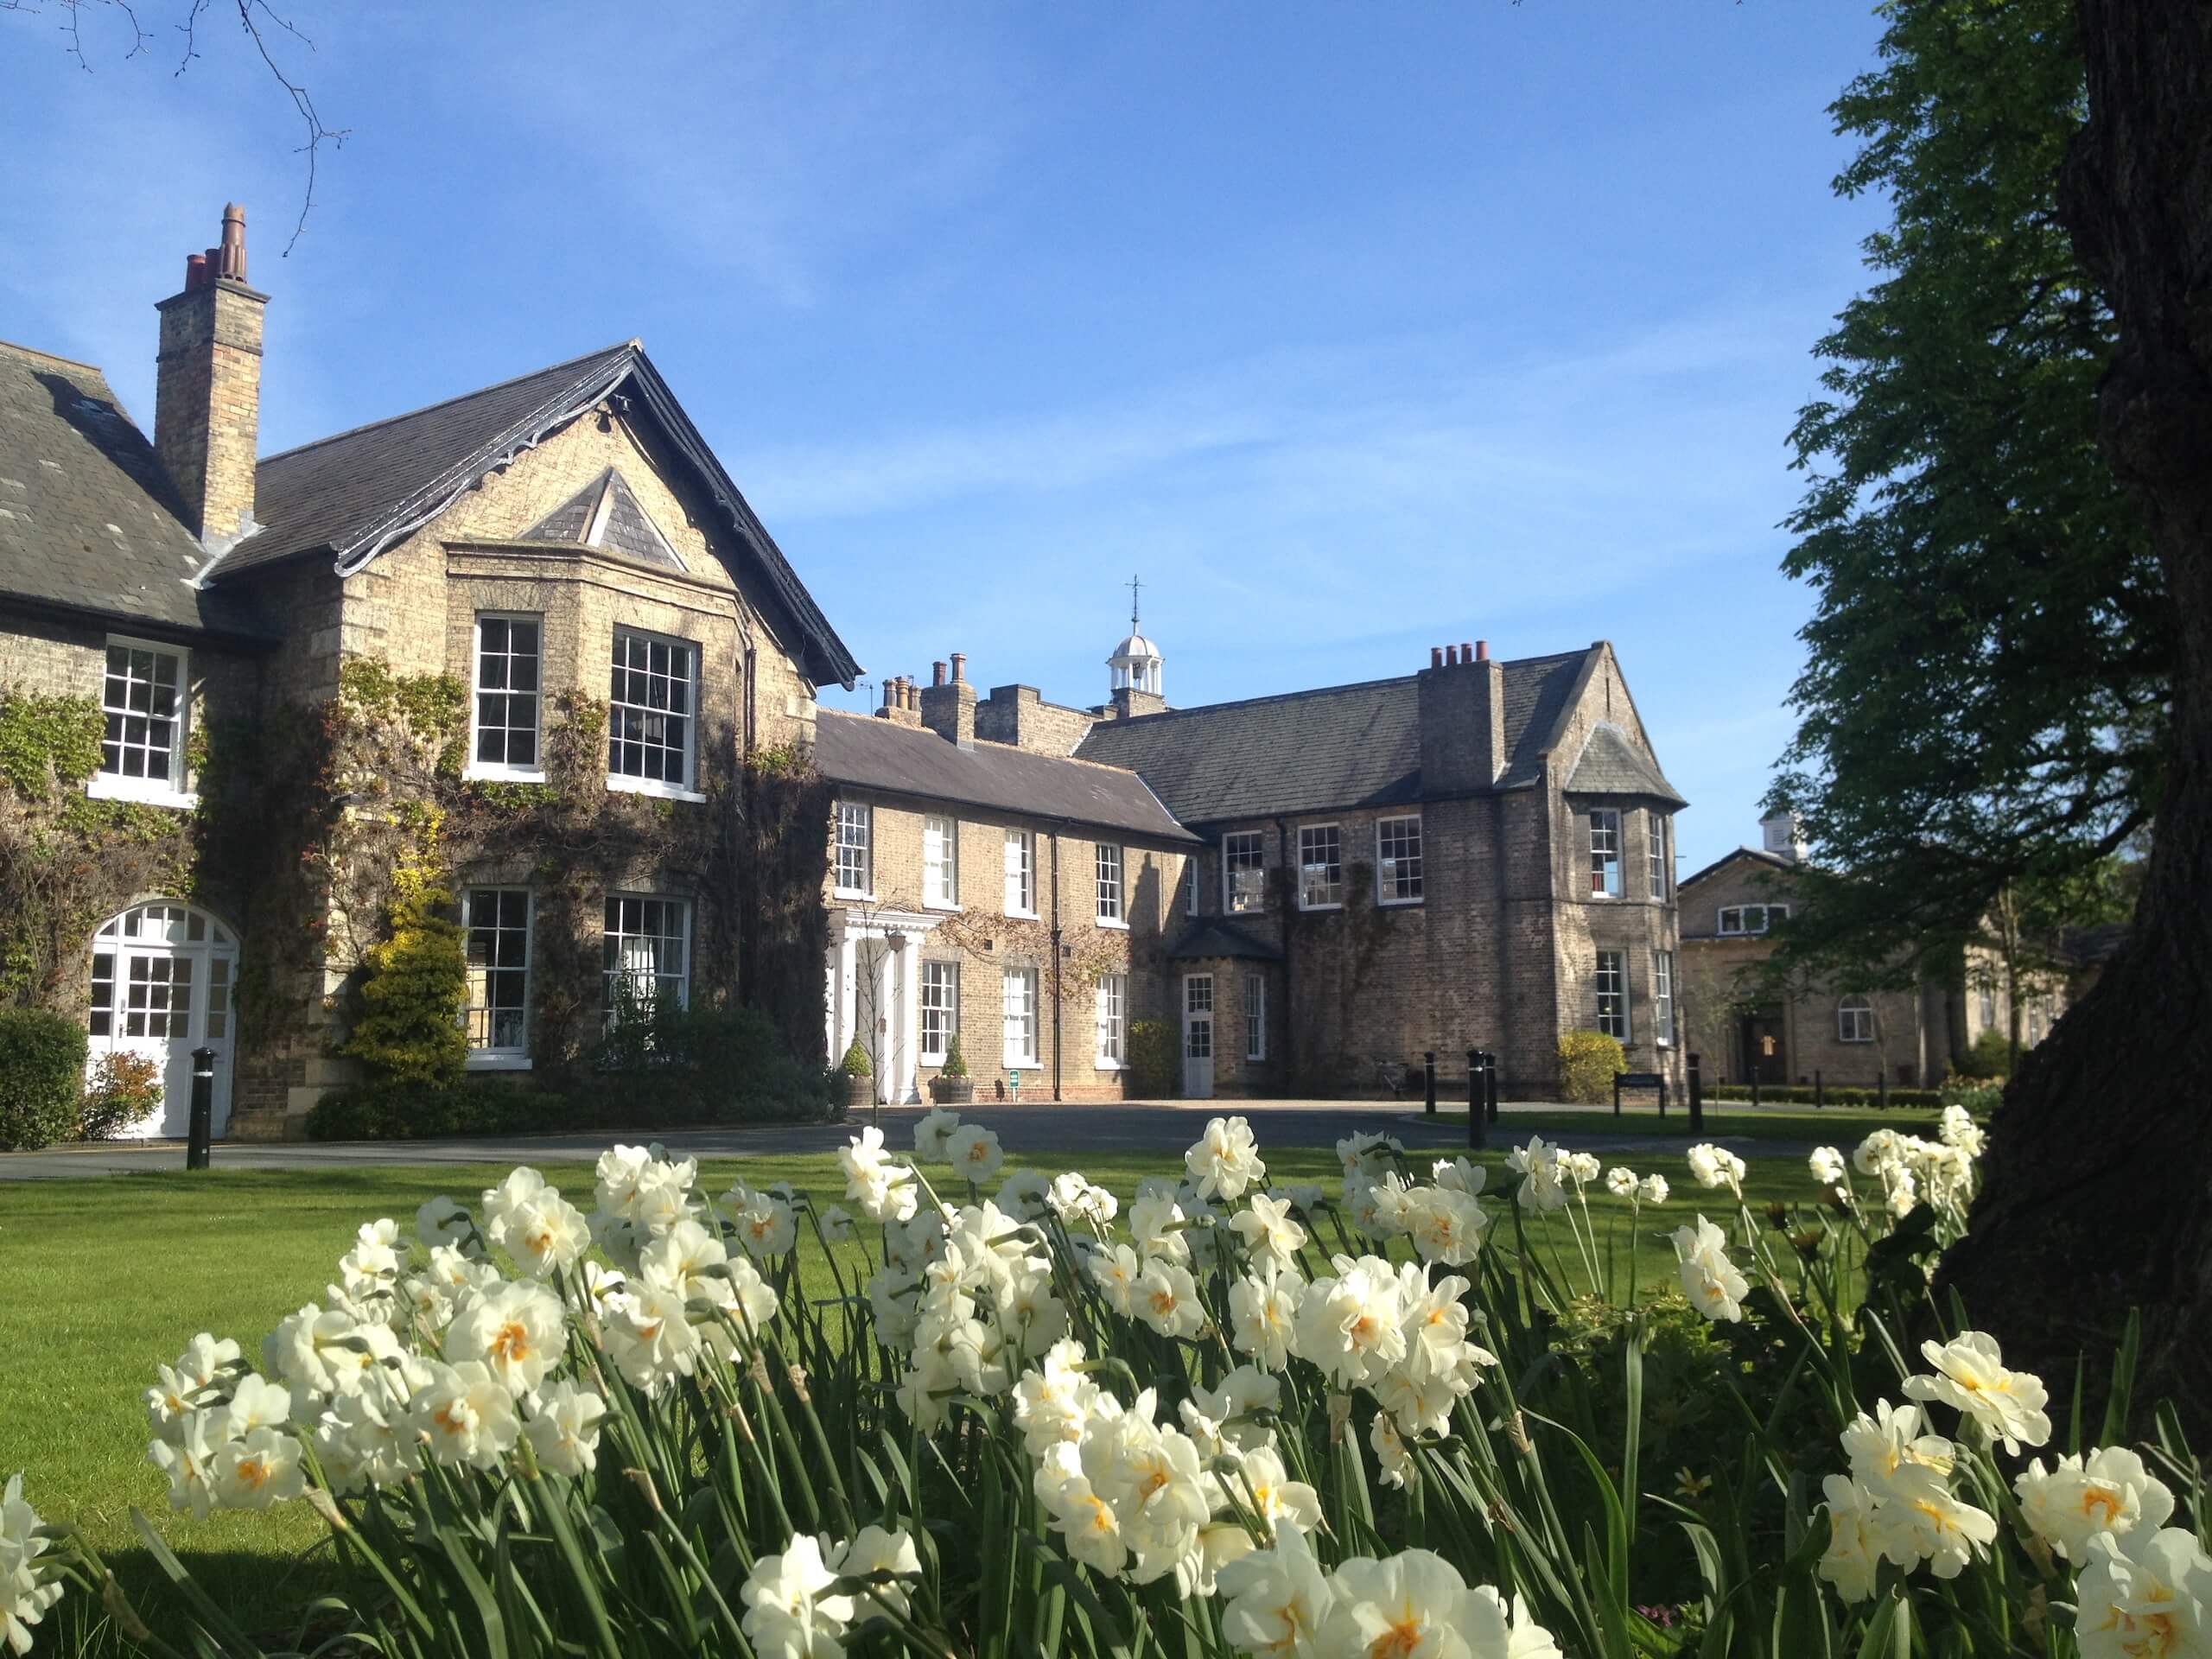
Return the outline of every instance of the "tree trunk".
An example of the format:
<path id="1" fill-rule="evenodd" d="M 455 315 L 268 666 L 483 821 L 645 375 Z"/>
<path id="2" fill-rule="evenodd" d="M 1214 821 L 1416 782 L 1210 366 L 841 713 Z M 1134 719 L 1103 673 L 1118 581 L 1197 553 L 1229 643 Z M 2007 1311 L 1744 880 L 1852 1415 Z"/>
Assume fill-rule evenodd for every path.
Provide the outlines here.
<path id="1" fill-rule="evenodd" d="M 2202 0 L 2078 0 L 2091 111 L 2061 178 L 2061 209 L 2083 262 L 2114 307 L 2120 346 L 2101 394 L 2101 442 L 2117 474 L 2145 503 L 2178 635 L 2166 773 L 2147 873 L 2129 938 L 2090 993 L 2025 1060 L 2005 1095 L 1969 1237 L 1945 1262 L 1942 1277 L 1963 1294 L 1974 1322 L 2000 1338 L 2010 1362 L 2037 1370 L 2062 1394 L 2082 1356 L 2094 1394 L 2126 1308 L 2142 1308 L 2145 1341 L 2138 1418 L 2160 1396 L 2173 1397 L 2198 1447 L 2212 1445 L 2212 6 Z"/>

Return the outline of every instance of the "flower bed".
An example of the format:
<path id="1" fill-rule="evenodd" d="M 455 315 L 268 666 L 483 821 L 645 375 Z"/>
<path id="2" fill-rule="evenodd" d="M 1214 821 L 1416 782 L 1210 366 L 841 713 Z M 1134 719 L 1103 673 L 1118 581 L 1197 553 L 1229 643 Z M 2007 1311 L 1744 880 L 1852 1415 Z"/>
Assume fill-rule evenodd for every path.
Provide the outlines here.
<path id="1" fill-rule="evenodd" d="M 590 1214 L 525 1168 L 464 1207 L 448 1199 L 362 1227 L 325 1297 L 284 1319 L 251 1362 L 236 1341 L 200 1336 L 147 1393 L 152 1447 L 180 1510 L 311 1503 L 329 1526 L 341 1585 L 278 1638 L 241 1629 L 142 1524 L 146 1546 L 188 1598 L 188 1616 L 148 1630 L 86 1543 L 39 1522 L 13 1483 L 0 1510 L 0 1634 L 20 1652 L 67 1584 L 103 1599 L 118 1627 L 148 1653 L 1193 1655 L 1497 1656 L 1966 1651 L 2196 1652 L 2212 1568 L 2186 1524 L 2202 1503 L 2184 1447 L 2079 1444 L 2052 1469 L 2022 1459 L 2054 1439 L 2043 1389 L 1977 1332 L 1944 1332 L 1908 1361 L 1899 1336 L 1926 1309 L 1925 1265 L 1964 1225 L 1980 1133 L 1957 1112 L 1931 1141 L 1879 1130 L 1853 1153 L 1815 1152 L 1807 1200 L 1757 1220 L 1741 1201 L 1742 1160 L 1712 1145 L 1690 1147 L 1686 1174 L 1703 1207 L 1675 1230 L 1675 1282 L 1593 1320 L 1616 1243 L 1681 1200 L 1666 1180 L 1534 1141 L 1513 1154 L 1505 1192 L 1462 1159 L 1417 1172 L 1385 1137 L 1340 1142 L 1341 1188 L 1276 1188 L 1243 1119 L 1213 1119 L 1176 1174 L 1149 1182 L 1126 1207 L 1077 1173 L 1010 1172 L 991 1133 L 938 1110 L 918 1125 L 911 1164 L 866 1129 L 844 1151 L 838 1203 L 786 1189 L 700 1193 L 694 1164 L 626 1147 L 600 1160 Z M 1678 1310 L 1711 1338 L 1664 1349 L 1743 1401 L 1662 1497 L 1641 1449 L 1677 1425 L 1643 1389 L 1645 1355 Z M 826 1253 L 836 1294 L 801 1294 L 795 1264 L 802 1230 Z"/>

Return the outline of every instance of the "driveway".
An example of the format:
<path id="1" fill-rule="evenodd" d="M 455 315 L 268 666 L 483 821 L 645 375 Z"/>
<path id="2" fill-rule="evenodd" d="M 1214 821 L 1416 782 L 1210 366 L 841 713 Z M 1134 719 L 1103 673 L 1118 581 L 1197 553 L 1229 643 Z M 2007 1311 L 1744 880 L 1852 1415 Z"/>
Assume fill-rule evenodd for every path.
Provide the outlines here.
<path id="1" fill-rule="evenodd" d="M 1240 1114 L 1249 1120 L 1261 1147 L 1327 1147 L 1356 1131 L 1395 1134 L 1410 1149 L 1448 1151 L 1465 1147 L 1464 1120 L 1427 1121 L 1418 1103 L 1317 1101 L 1218 1101 L 1191 1103 L 1025 1105 L 984 1103 L 962 1109 L 962 1118 L 995 1131 L 1014 1161 L 1080 1162 L 1086 1151 L 1141 1151 L 1179 1154 L 1194 1141 L 1211 1116 Z M 217 1143 L 212 1162 L 225 1169 L 295 1169 L 396 1165 L 547 1163 L 591 1160 L 621 1136 L 613 1132 L 531 1137 L 485 1137 L 414 1141 Z M 120 1142 L 0 1155 L 0 1181 L 80 1178 L 181 1168 L 184 1154 L 181 1141 Z M 868 1119 L 858 1115 L 848 1124 L 764 1125 L 663 1132 L 658 1138 L 672 1151 L 704 1159 L 756 1154 L 829 1151 L 843 1144 Z M 1513 1122 L 1516 1113 L 1588 1112 L 1592 1132 L 1571 1137 L 1575 1147 L 1602 1154 L 1681 1148 L 1681 1141 L 1610 1130 L 1608 1109 L 1513 1102 L 1501 1106 L 1501 1122 L 1490 1136 L 1493 1147 L 1521 1137 Z M 911 1147 L 912 1129 L 925 1107 L 885 1107 L 879 1116 L 888 1143 L 897 1151 Z"/>

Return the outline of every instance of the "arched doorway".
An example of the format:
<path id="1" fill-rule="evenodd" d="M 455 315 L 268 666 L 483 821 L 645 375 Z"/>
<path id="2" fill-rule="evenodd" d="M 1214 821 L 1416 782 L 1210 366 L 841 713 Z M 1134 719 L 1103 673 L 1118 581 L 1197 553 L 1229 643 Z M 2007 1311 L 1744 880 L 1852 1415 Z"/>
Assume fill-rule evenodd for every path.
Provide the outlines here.
<path id="1" fill-rule="evenodd" d="M 160 1068 L 164 1090 L 161 1109 L 126 1134 L 140 1137 L 184 1137 L 188 1132 L 193 1050 L 205 1046 L 215 1051 L 213 1131 L 219 1137 L 226 1128 L 231 1090 L 233 1007 L 238 949 L 234 931 L 207 913 L 181 903 L 162 900 L 134 906 L 99 927 L 92 945 L 92 995 L 89 1022 L 91 1056 L 121 1051 L 141 1053 Z"/>

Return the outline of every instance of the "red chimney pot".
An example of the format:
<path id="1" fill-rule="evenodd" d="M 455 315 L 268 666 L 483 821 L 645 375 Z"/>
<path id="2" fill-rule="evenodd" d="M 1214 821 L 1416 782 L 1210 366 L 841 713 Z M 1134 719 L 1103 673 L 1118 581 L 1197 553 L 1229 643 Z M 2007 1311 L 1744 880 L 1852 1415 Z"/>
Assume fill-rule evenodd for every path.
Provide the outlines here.
<path id="1" fill-rule="evenodd" d="M 1443 667 L 1443 649 L 1440 646 L 1431 646 L 1431 664 L 1432 669 Z"/>
<path id="2" fill-rule="evenodd" d="M 947 664 L 942 660 L 933 662 L 932 666 L 933 674 L 932 685 L 942 686 L 947 683 Z"/>
<path id="3" fill-rule="evenodd" d="M 1489 661 L 1489 652 L 1486 640 L 1477 640 L 1476 645 L 1476 661 Z"/>

